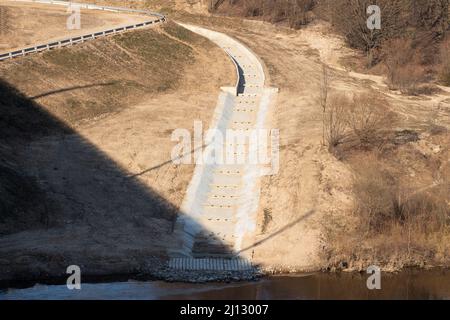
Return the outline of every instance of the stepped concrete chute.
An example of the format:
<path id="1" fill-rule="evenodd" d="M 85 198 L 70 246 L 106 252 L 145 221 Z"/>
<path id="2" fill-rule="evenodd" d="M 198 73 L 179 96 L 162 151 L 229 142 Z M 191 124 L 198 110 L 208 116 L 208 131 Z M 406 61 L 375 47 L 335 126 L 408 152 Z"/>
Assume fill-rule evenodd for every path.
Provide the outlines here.
<path id="1" fill-rule="evenodd" d="M 242 163 L 244 164 L 197 164 L 181 208 L 181 213 L 175 224 L 174 231 L 180 241 L 179 246 L 172 251 L 169 267 L 184 270 L 195 270 L 198 264 L 198 270 L 243 270 L 251 267 L 251 253 L 246 256 L 236 254 L 242 249 L 245 239 L 250 239 L 256 227 L 256 218 L 260 195 L 260 177 L 266 168 L 258 164 Z M 264 87 L 265 81 L 264 68 L 256 55 L 243 44 L 225 34 L 192 25 L 180 24 L 184 27 L 211 40 L 226 51 L 235 65 L 238 78 L 235 87 L 223 87 L 219 97 L 210 128 L 218 130 L 225 136 L 228 129 L 247 131 L 255 129 L 268 129 L 266 121 L 269 110 L 274 103 L 277 89 Z M 241 151 L 246 154 L 250 149 L 248 140 Z M 207 147 L 203 152 L 203 157 L 207 158 L 209 151 Z"/>
<path id="2" fill-rule="evenodd" d="M 65 6 L 68 7 L 75 6 L 90 10 L 100 10 L 105 11 L 143 14 L 152 17 L 152 19 L 144 21 L 143 22 L 129 25 L 123 25 L 110 28 L 92 33 L 75 36 L 49 42 L 37 44 L 33 46 L 29 46 L 7 52 L 0 52 L 0 61 L 28 55 L 66 46 L 70 46 L 99 38 L 142 28 L 146 28 L 155 24 L 165 22 L 166 20 L 165 16 L 161 14 L 144 10 L 140 10 L 121 7 L 102 6 L 86 3 L 80 3 L 69 1 L 45 0 L 11 0 L 9 1 L 22 2 L 28 2 L 41 4 Z"/>

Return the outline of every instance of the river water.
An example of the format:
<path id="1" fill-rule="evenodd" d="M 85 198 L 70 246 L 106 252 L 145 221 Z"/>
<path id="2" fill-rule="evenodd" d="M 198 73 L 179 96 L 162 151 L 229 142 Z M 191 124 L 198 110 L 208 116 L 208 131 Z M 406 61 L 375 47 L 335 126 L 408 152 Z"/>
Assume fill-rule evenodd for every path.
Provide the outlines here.
<path id="1" fill-rule="evenodd" d="M 32 287 L 23 289 L 0 289 L 0 300 L 11 299 L 225 299 L 365 299 L 450 299 L 450 271 L 439 270 L 427 271 L 418 271 L 411 270 L 396 274 L 381 274 L 381 290 L 368 290 L 366 285 L 367 275 L 346 273 L 336 274 L 317 273 L 292 276 L 278 276 L 266 278 L 253 282 L 192 284 L 184 283 L 170 283 L 159 281 L 149 281 L 141 282 L 137 281 L 82 284 L 81 290 L 68 290 L 65 285 L 44 285 L 38 284 Z"/>

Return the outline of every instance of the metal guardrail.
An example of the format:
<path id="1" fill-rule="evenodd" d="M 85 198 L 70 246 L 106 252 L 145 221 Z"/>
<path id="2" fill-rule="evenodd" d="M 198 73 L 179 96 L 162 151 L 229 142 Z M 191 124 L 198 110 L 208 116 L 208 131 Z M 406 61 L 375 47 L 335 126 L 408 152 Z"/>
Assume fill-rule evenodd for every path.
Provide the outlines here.
<path id="1" fill-rule="evenodd" d="M 156 17 L 157 19 L 145 21 L 140 23 L 129 25 L 120 26 L 112 29 L 109 29 L 79 36 L 76 36 L 37 45 L 7 52 L 0 54 L 0 61 L 10 59 L 21 56 L 24 56 L 28 54 L 35 53 L 57 48 L 73 45 L 78 43 L 82 43 L 86 41 L 135 29 L 143 28 L 153 24 L 165 22 L 167 18 L 163 15 L 158 13 L 142 10 L 121 7 L 101 6 L 90 4 L 65 1 L 41 0 L 15 0 L 18 2 L 29 2 L 68 6 L 74 5 L 86 9 L 118 12 L 137 13 L 144 14 Z"/>

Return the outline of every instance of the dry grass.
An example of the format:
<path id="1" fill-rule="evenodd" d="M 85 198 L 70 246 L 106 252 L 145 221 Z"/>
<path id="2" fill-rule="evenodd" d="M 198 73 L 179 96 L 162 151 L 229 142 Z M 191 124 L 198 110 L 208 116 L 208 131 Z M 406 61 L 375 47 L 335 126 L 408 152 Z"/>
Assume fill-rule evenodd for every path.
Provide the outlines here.
<path id="1" fill-rule="evenodd" d="M 373 93 L 368 93 L 357 93 L 352 96 L 349 96 L 342 93 L 335 93 L 329 98 L 326 109 L 324 126 L 326 139 L 329 150 L 341 159 L 345 157 L 353 150 L 358 149 L 369 150 L 382 148 L 387 141 L 387 137 L 390 135 L 396 117 L 390 112 L 388 102 Z"/>
<path id="2" fill-rule="evenodd" d="M 440 75 L 440 80 L 442 81 L 444 85 L 449 86 L 450 86 L 450 38 L 449 38 L 442 44 L 441 49 L 441 68 L 439 73 Z"/>
<path id="3" fill-rule="evenodd" d="M 447 157 L 448 151 L 425 158 L 413 145 L 407 144 L 394 150 L 379 152 L 367 152 L 354 154 L 348 161 L 354 172 L 353 188 L 354 200 L 354 214 L 357 221 L 348 233 L 352 235 L 346 237 L 336 234 L 331 236 L 335 244 L 328 253 L 330 261 L 338 264 L 343 261 L 349 262 L 350 268 L 362 269 L 375 262 L 386 267 L 395 269 L 410 265 L 420 266 L 426 263 L 433 265 L 440 264 L 447 264 L 450 251 L 450 193 L 450 168 Z M 433 137 L 439 141 L 448 143 L 450 136 L 446 134 Z"/>
<path id="4" fill-rule="evenodd" d="M 34 99 L 60 118 L 72 124 L 123 109 L 127 105 L 138 103 L 147 96 L 176 89 L 179 85 L 185 69 L 190 65 L 194 58 L 194 51 L 189 45 L 175 39 L 170 38 L 157 29 L 132 32 L 103 39 L 77 46 L 46 52 L 39 56 L 30 56 L 20 60 L 3 63 L 0 68 L 0 72 L 4 80 L 15 85 L 18 89 Z M 169 23 L 165 25 L 163 29 L 175 30 L 180 28 Z M 36 83 L 33 79 L 48 79 Z"/>
<path id="5" fill-rule="evenodd" d="M 445 193 L 449 186 L 449 182 L 446 178 L 429 188 L 418 188 L 402 182 L 398 175 L 398 172 L 394 172 L 387 164 L 373 155 L 369 155 L 352 164 L 355 170 L 354 192 L 355 196 L 356 212 L 360 215 L 363 225 L 361 229 L 369 233 L 383 233 L 394 226 L 402 226 L 419 233 L 430 233 L 442 231 L 449 226 L 450 210 L 447 203 L 449 197 Z M 429 193 L 431 188 L 433 192 Z"/>
<path id="6" fill-rule="evenodd" d="M 393 90 L 399 90 L 403 93 L 410 94 L 416 94 L 420 84 L 424 79 L 425 71 L 420 61 L 419 51 L 413 48 L 412 41 L 407 39 L 398 39 L 387 42 L 383 50 L 385 63 L 388 70 L 388 76 L 387 74 L 389 88 Z"/>

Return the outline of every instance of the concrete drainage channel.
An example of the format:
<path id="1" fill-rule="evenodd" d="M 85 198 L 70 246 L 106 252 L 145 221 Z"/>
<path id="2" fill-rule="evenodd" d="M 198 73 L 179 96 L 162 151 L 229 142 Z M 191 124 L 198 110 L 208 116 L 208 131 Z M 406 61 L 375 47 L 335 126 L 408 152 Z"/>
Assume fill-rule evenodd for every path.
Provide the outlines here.
<path id="1" fill-rule="evenodd" d="M 116 12 L 134 13 L 143 14 L 155 17 L 154 19 L 146 21 L 136 24 L 119 26 L 115 28 L 96 32 L 79 36 L 71 37 L 52 42 L 44 43 L 29 47 L 26 47 L 8 52 L 0 53 L 0 61 L 35 53 L 50 50 L 56 48 L 73 45 L 98 38 L 116 34 L 135 29 L 145 28 L 153 25 L 159 23 L 166 21 L 165 16 L 161 14 L 143 10 L 139 10 L 119 7 L 101 6 L 90 4 L 65 1 L 41 0 L 14 0 L 17 2 L 28 2 L 52 5 L 67 6 L 75 6 L 86 9 Z"/>
<path id="2" fill-rule="evenodd" d="M 180 241 L 179 246 L 171 251 L 171 258 L 168 266 L 173 269 L 188 271 L 202 270 L 219 271 L 246 271 L 257 270 L 252 264 L 251 250 L 242 252 L 246 240 L 250 245 L 256 226 L 256 218 L 260 195 L 260 177 L 267 168 L 258 165 L 240 164 L 229 165 L 225 164 L 197 164 L 180 210 L 181 212 L 176 222 L 174 232 Z M 265 129 L 267 114 L 275 99 L 278 89 L 264 87 L 265 77 L 263 66 L 257 57 L 244 45 L 227 35 L 196 26 L 179 24 L 186 28 L 211 40 L 227 52 L 236 66 L 238 80 L 235 87 L 223 87 L 214 114 L 210 129 L 220 130 L 224 136 L 227 129 L 242 130 Z M 206 147 L 203 157 L 208 157 L 205 153 L 209 152 Z"/>

